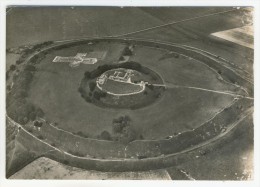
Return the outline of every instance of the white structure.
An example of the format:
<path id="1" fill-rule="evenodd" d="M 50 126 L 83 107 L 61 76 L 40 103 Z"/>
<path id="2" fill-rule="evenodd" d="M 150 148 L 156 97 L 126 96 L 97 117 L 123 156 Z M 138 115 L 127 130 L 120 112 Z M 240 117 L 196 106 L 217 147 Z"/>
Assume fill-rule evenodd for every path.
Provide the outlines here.
<path id="1" fill-rule="evenodd" d="M 132 72 L 133 72 L 132 70 L 128 69 L 125 74 L 122 75 L 124 76 L 120 76 L 120 74 L 124 73 L 123 72 L 117 71 L 114 72 L 114 74 L 109 76 L 109 79 L 116 81 L 129 83 L 133 83 L 131 81 L 131 76 L 133 76 Z"/>
<path id="2" fill-rule="evenodd" d="M 119 68 L 110 73 L 109 72 L 114 70 L 108 70 L 108 71 L 104 73 L 99 77 L 97 78 L 96 82 L 96 86 L 101 90 L 111 95 L 118 96 L 131 95 L 140 93 L 144 91 L 145 89 L 146 84 L 148 84 L 148 82 L 140 81 L 142 82 L 136 83 L 132 82 L 131 80 L 131 76 L 134 76 L 134 70 L 121 68 Z M 116 93 L 103 89 L 102 86 L 103 85 L 105 84 L 107 80 L 112 80 L 116 82 L 120 82 L 122 83 L 129 84 L 133 85 L 140 86 L 140 90 L 131 92 L 129 93 Z M 107 74 L 111 74 L 109 75 Z"/>
<path id="3" fill-rule="evenodd" d="M 103 85 L 105 82 L 107 78 L 107 75 L 103 74 L 97 79 L 97 80 L 100 85 Z"/>
<path id="4" fill-rule="evenodd" d="M 97 58 L 88 58 L 86 57 L 87 53 L 77 53 L 76 56 L 72 57 L 66 57 L 56 56 L 53 61 L 54 62 L 69 62 L 71 67 L 76 67 L 80 65 L 81 63 L 86 64 L 95 64 L 97 62 Z"/>

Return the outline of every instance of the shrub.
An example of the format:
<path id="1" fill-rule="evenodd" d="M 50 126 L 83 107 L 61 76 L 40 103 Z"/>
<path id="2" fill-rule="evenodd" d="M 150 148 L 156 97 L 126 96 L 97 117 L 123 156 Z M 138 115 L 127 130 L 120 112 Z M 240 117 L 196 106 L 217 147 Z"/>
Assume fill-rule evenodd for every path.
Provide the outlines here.
<path id="1" fill-rule="evenodd" d="M 84 134 L 84 133 L 80 131 L 76 133 L 77 135 L 85 138 L 88 138 L 88 135 Z"/>
<path id="2" fill-rule="evenodd" d="M 107 131 L 103 131 L 100 136 L 101 139 L 106 140 L 111 140 L 111 136 L 109 132 Z"/>
<path id="3" fill-rule="evenodd" d="M 56 144 L 55 143 L 51 143 L 51 146 L 56 147 Z"/>
<path id="4" fill-rule="evenodd" d="M 174 56 L 175 58 L 179 58 L 180 55 L 177 53 L 175 53 Z"/>
<path id="5" fill-rule="evenodd" d="M 146 156 L 140 155 L 139 154 L 138 159 L 144 159 L 148 157 Z"/>
<path id="6" fill-rule="evenodd" d="M 129 47 L 125 47 L 124 51 L 123 52 L 123 56 L 132 56 L 133 54 L 131 50 L 130 51 Z"/>
<path id="7" fill-rule="evenodd" d="M 23 61 L 24 60 L 18 59 L 16 62 L 17 65 L 21 64 Z"/>
<path id="8" fill-rule="evenodd" d="M 154 89 L 154 86 L 151 84 L 147 84 L 147 87 L 152 90 Z"/>
<path id="9" fill-rule="evenodd" d="M 37 137 L 42 140 L 45 138 L 41 135 L 38 135 Z"/>
<path id="10" fill-rule="evenodd" d="M 120 56 L 119 61 L 123 61 L 125 59 L 124 56 Z"/>

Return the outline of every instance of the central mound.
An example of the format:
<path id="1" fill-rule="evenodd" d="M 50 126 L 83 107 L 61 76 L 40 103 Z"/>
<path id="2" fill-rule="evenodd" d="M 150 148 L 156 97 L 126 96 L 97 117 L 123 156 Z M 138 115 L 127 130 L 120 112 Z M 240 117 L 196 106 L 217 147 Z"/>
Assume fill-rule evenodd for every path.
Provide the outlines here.
<path id="1" fill-rule="evenodd" d="M 131 95 L 136 94 L 143 92 L 145 88 L 145 84 L 143 80 L 141 80 L 141 73 L 131 69 L 120 68 L 116 69 L 110 70 L 104 73 L 97 79 L 96 83 L 98 88 L 103 91 L 109 94 L 117 96 Z M 133 83 L 132 80 L 136 80 Z"/>
<path id="2" fill-rule="evenodd" d="M 84 77 L 81 82 L 80 86 L 79 91 L 82 97 L 89 103 L 91 103 L 101 107 L 117 108 L 132 109 L 136 109 L 144 107 L 152 103 L 162 96 L 165 89 L 162 78 L 156 73 L 150 69 L 136 62 L 125 62 L 127 63 L 114 64 L 110 65 L 106 64 L 98 67 L 90 72 L 85 72 Z"/>

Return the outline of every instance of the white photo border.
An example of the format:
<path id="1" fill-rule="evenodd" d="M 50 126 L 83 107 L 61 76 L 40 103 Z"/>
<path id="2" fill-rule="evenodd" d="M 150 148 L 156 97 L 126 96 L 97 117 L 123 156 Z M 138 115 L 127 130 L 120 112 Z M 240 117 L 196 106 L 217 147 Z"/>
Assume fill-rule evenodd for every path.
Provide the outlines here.
<path id="1" fill-rule="evenodd" d="M 207 186 L 215 187 L 222 186 L 234 186 L 238 187 L 243 186 L 251 186 L 256 187 L 260 186 L 259 175 L 260 177 L 259 168 L 260 165 L 259 160 L 260 157 L 259 152 L 259 144 L 260 104 L 259 100 L 260 92 L 260 72 L 260 40 L 259 36 L 260 30 L 259 26 L 260 20 L 260 1 L 256 0 L 178 0 L 165 0 L 161 1 L 149 0 L 83 0 L 55 0 L 57 1 L 49 0 L 0 0 L 0 60 L 1 64 L 0 71 L 1 89 L 0 94 L 1 101 L 0 120 L 0 187 L 29 187 L 33 186 L 42 187 L 55 187 L 64 186 L 87 187 L 85 186 L 94 187 L 106 186 L 121 187 L 144 186 L 144 185 L 153 187 L 158 186 L 164 186 L 166 187 L 175 185 L 180 186 L 198 186 L 202 187 Z M 255 98 L 254 111 L 254 180 L 250 181 L 169 181 L 150 181 L 144 180 L 140 181 L 128 180 L 115 180 L 113 181 L 109 180 L 105 181 L 97 180 L 7 180 L 5 177 L 5 124 L 6 119 L 5 118 L 6 109 L 5 104 L 5 74 L 6 55 L 5 51 L 6 45 L 6 6 L 232 6 L 236 7 L 243 6 L 250 6 L 254 7 L 254 44 L 255 48 L 254 59 L 254 80 L 255 92 L 254 94 Z"/>

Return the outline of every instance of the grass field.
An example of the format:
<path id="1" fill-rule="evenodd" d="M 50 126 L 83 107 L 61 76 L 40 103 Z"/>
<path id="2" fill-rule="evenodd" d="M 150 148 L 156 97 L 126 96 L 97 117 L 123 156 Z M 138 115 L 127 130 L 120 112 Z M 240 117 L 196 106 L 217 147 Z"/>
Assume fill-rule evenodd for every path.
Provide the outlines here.
<path id="1" fill-rule="evenodd" d="M 121 110 L 100 108 L 89 103 L 84 102 L 77 90 L 84 73 L 87 69 L 89 71 L 106 62 L 109 63 L 114 62 L 119 56 L 118 48 L 123 44 L 106 43 L 108 52 L 105 59 L 94 65 L 89 65 L 73 68 L 63 64 L 58 64 L 52 63 L 52 58 L 58 55 L 73 55 L 79 48 L 87 50 L 89 46 L 81 46 L 69 48 L 51 53 L 38 65 L 38 71 L 35 76 L 30 92 L 30 97 L 31 101 L 42 108 L 46 112 L 46 116 L 49 121 L 57 122 L 61 128 L 75 133 L 81 131 L 94 137 L 101 133 L 104 129 L 111 133 L 111 124 L 113 119 L 121 115 L 129 115 L 133 122 L 133 126 L 148 139 L 161 138 L 196 127 L 202 123 L 219 110 L 227 105 L 232 101 L 232 97 L 193 90 L 169 89 L 159 101 L 148 107 L 138 110 Z M 143 65 L 162 75 L 165 83 L 196 87 L 197 86 L 208 89 L 226 91 L 236 91 L 236 87 L 219 80 L 217 74 L 202 63 L 187 59 L 186 58 L 159 60 L 166 52 L 163 50 L 157 50 L 153 48 L 136 47 L 135 54 L 132 58 Z M 91 46 L 92 49 L 104 50 L 105 43 L 100 42 L 94 46 Z M 144 114 L 151 117 L 143 119 Z M 103 117 L 98 117 L 101 112 Z M 203 71 L 203 77 L 199 72 Z M 140 121 L 142 121 L 142 125 L 140 127 Z M 165 128 L 160 128 L 162 124 Z M 71 81 L 63 81 L 67 79 Z M 185 113 L 180 111 L 186 111 Z"/>

